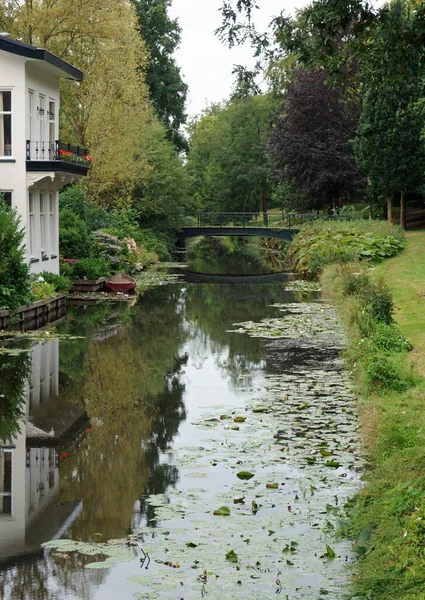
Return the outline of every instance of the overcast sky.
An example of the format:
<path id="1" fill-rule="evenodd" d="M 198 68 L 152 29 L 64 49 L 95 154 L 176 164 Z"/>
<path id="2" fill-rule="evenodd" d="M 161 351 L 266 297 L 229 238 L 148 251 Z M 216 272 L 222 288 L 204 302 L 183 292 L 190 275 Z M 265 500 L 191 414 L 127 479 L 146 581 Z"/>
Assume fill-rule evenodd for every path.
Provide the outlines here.
<path id="1" fill-rule="evenodd" d="M 217 102 L 229 97 L 234 78 L 232 71 L 234 65 L 252 66 L 255 62 L 250 47 L 228 49 L 215 37 L 214 30 L 221 25 L 221 15 L 218 10 L 222 4 L 222 0 L 173 0 L 170 16 L 177 17 L 182 28 L 182 39 L 180 47 L 176 54 L 176 59 L 186 82 L 189 86 L 189 95 L 187 109 L 190 116 L 196 115 L 206 106 L 207 102 Z M 265 30 L 273 17 L 278 15 L 283 10 L 288 14 L 294 14 L 295 9 L 305 7 L 312 0 L 259 0 L 260 10 L 255 11 L 255 21 L 259 30 Z M 383 0 L 375 0 L 374 5 L 380 4 Z"/>
<path id="2" fill-rule="evenodd" d="M 176 60 L 189 87 L 189 96 L 187 109 L 190 116 L 197 114 L 206 106 L 207 102 L 216 102 L 229 97 L 234 78 L 232 71 L 234 65 L 239 64 L 250 66 L 255 63 L 250 47 L 234 48 L 230 50 L 219 41 L 214 34 L 215 29 L 221 25 L 221 15 L 218 10 L 222 4 L 222 0 L 173 0 L 170 16 L 177 17 L 182 28 L 182 39 L 180 47 L 176 54 Z M 278 15 L 283 9 L 289 14 L 293 14 L 294 8 L 301 8 L 310 2 L 306 0 L 261 0 L 259 4 L 261 8 L 256 11 L 255 20 L 259 30 L 265 30 L 273 17 Z"/>

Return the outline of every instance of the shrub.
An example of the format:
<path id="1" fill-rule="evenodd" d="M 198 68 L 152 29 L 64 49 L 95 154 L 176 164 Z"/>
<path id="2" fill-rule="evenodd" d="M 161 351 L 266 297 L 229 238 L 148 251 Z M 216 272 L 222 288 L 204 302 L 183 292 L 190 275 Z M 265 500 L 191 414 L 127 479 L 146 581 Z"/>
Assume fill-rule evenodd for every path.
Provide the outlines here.
<path id="1" fill-rule="evenodd" d="M 41 275 L 46 282 L 53 285 L 57 293 L 58 292 L 68 292 L 71 286 L 71 279 L 63 275 L 57 275 L 46 271 L 41 273 Z"/>
<path id="2" fill-rule="evenodd" d="M 139 245 L 143 245 L 148 251 L 153 252 L 158 256 L 161 261 L 171 261 L 171 250 L 173 245 L 172 236 L 147 229 L 139 229 L 137 233 L 133 236 L 138 244 Z"/>
<path id="3" fill-rule="evenodd" d="M 12 309 L 29 301 L 30 297 L 30 275 L 29 268 L 26 262 L 25 249 L 23 243 L 25 235 L 24 229 L 19 226 L 21 222 L 16 210 L 8 207 L 0 195 L 0 309 Z"/>
<path id="4" fill-rule="evenodd" d="M 104 208 L 98 206 L 87 200 L 84 190 L 79 184 L 75 184 L 66 187 L 60 194 L 59 201 L 60 211 L 69 210 L 84 221 L 86 229 L 89 234 L 93 231 L 108 226 L 108 214 Z"/>
<path id="5" fill-rule="evenodd" d="M 124 269 L 123 264 L 129 252 L 125 242 L 107 231 L 96 231 L 92 234 L 91 245 L 91 252 L 92 256 L 100 257 L 109 264 L 109 268 L 113 272 Z"/>
<path id="6" fill-rule="evenodd" d="M 404 337 L 396 326 L 380 322 L 376 324 L 374 333 L 371 337 L 371 345 L 377 348 L 384 353 L 399 353 L 412 350 L 412 344 Z"/>
<path id="7" fill-rule="evenodd" d="M 110 269 L 109 265 L 107 261 L 101 258 L 86 258 L 79 261 L 73 265 L 73 275 L 74 279 L 83 279 L 94 280 L 98 278 L 103 277 L 110 275 Z"/>
<path id="8" fill-rule="evenodd" d="M 415 379 L 411 373 L 405 371 L 399 361 L 380 353 L 375 353 L 368 358 L 365 364 L 366 370 L 366 380 L 368 388 L 372 391 L 381 390 L 389 390 L 399 392 L 405 391 L 415 385 Z"/>
<path id="9" fill-rule="evenodd" d="M 392 294 L 388 287 L 383 282 L 379 282 L 376 284 L 369 283 L 362 291 L 361 305 L 363 313 L 367 312 L 376 323 L 384 323 L 388 325 L 393 322 L 393 312 L 394 308 Z"/>
<path id="10" fill-rule="evenodd" d="M 74 278 L 75 280 L 74 273 L 74 265 L 75 263 L 72 264 L 67 262 L 61 262 L 60 265 L 60 275 L 72 281 Z"/>
<path id="11" fill-rule="evenodd" d="M 79 217 L 70 209 L 65 209 L 60 212 L 59 219 L 59 237 L 60 251 L 61 255 L 67 258 L 85 258 L 89 257 L 90 249 L 88 238 L 87 229 L 84 221 Z"/>
<path id="12" fill-rule="evenodd" d="M 366 260 L 374 262 L 393 256 L 401 251 L 404 246 L 403 234 L 400 229 L 387 224 L 364 220 L 356 220 L 352 221 L 318 221 L 302 226 L 300 233 L 295 237 L 289 249 L 288 256 L 288 264 L 304 278 L 315 278 L 321 273 L 326 265 L 336 263 L 345 263 L 357 260 Z"/>
<path id="13" fill-rule="evenodd" d="M 56 292 L 54 285 L 41 280 L 33 282 L 32 288 L 33 300 L 36 301 L 55 296 Z"/>

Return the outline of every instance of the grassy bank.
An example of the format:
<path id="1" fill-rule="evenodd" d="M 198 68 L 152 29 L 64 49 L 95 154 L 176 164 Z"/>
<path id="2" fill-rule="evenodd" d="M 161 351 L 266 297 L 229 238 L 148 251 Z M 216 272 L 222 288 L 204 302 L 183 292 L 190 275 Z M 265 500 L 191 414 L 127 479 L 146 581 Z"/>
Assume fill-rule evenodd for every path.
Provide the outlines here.
<path id="1" fill-rule="evenodd" d="M 398 256 L 390 259 L 371 269 L 360 264 L 332 265 L 325 268 L 321 278 L 325 295 L 336 305 L 348 331 L 350 342 L 347 359 L 358 387 L 361 403 L 361 423 L 366 459 L 369 464 L 363 487 L 354 506 L 348 533 L 357 542 L 358 572 L 355 583 L 358 598 L 397 600 L 425 600 L 425 378 L 425 310 L 425 257 L 422 251 L 425 241 L 425 232 L 408 233 L 406 249 Z M 405 337 L 412 343 L 413 348 L 409 352 Z"/>

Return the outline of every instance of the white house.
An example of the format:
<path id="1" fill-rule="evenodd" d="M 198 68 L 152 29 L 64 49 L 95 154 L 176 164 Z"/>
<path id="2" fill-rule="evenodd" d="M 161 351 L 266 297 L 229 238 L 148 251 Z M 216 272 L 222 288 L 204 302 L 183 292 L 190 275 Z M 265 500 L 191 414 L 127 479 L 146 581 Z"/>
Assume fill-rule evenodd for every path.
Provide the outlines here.
<path id="1" fill-rule="evenodd" d="M 90 166 L 90 162 L 84 149 L 68 146 L 59 139 L 59 122 L 58 118 L 60 106 L 59 82 L 62 77 L 81 82 L 83 75 L 81 71 L 49 52 L 10 38 L 0 34 L 0 191 L 9 204 L 17 209 L 22 219 L 22 224 L 26 229 L 26 246 L 27 256 L 33 273 L 47 271 L 59 273 L 58 203 L 59 190 L 64 186 L 86 175 Z"/>

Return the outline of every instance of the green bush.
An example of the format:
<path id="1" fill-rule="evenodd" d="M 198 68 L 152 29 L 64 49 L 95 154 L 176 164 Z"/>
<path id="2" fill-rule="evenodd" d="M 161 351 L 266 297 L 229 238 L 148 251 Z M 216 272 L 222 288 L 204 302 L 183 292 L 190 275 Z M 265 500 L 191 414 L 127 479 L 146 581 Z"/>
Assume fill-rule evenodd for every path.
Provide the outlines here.
<path id="1" fill-rule="evenodd" d="M 371 345 L 385 353 L 399 353 L 412 350 L 412 344 L 404 337 L 396 326 L 380 322 L 376 324 L 374 332 L 371 337 Z"/>
<path id="2" fill-rule="evenodd" d="M 60 211 L 65 210 L 69 210 L 84 221 L 88 234 L 95 230 L 108 226 L 108 214 L 105 209 L 92 203 L 88 200 L 82 187 L 78 184 L 74 184 L 67 187 L 60 192 L 59 201 Z"/>
<path id="3" fill-rule="evenodd" d="M 71 281 L 75 279 L 74 274 L 74 265 L 66 262 L 61 262 L 60 265 L 60 275 L 70 280 Z"/>
<path id="4" fill-rule="evenodd" d="M 63 257 L 80 259 L 89 257 L 90 251 L 89 241 L 85 222 L 70 209 L 65 209 L 60 212 L 59 219 L 59 239 L 60 253 Z"/>
<path id="5" fill-rule="evenodd" d="M 0 309 L 12 309 L 29 301 L 30 297 L 30 286 L 31 282 L 29 268 L 26 261 L 24 243 L 25 232 L 20 226 L 21 222 L 16 210 L 8 207 L 0 195 Z"/>
<path id="6" fill-rule="evenodd" d="M 139 229 L 135 235 L 133 236 L 137 243 L 143 245 L 149 251 L 156 253 L 161 261 L 171 261 L 171 253 L 174 241 L 173 240 L 173 236 L 165 233 L 155 232 L 149 229 Z"/>
<path id="7" fill-rule="evenodd" d="M 415 386 L 416 382 L 414 376 L 410 373 L 405 371 L 399 361 L 394 358 L 384 354 L 375 352 L 367 358 L 365 365 L 367 387 L 372 391 L 383 390 L 389 390 L 399 392 L 403 392 L 410 388 Z"/>
<path id="8" fill-rule="evenodd" d="M 372 262 L 376 262 L 395 255 L 404 248 L 404 235 L 402 230 L 386 223 L 367 220 L 351 220 L 349 221 L 317 221 L 302 226 L 300 233 L 296 235 L 290 246 L 288 254 L 288 265 L 304 278 L 315 278 L 320 275 L 326 265 L 337 263 L 343 263 L 366 260 Z"/>
<path id="9" fill-rule="evenodd" d="M 367 312 L 375 323 L 383 323 L 389 325 L 393 322 L 393 314 L 394 306 L 391 292 L 383 282 L 375 284 L 370 283 L 368 286 L 365 286 L 361 294 L 361 310 L 363 314 Z"/>
<path id="10" fill-rule="evenodd" d="M 46 271 L 41 273 L 41 275 L 46 282 L 53 285 L 57 293 L 58 292 L 68 292 L 71 286 L 71 279 L 63 275 L 57 275 Z"/>
<path id="11" fill-rule="evenodd" d="M 110 269 L 109 265 L 107 261 L 101 258 L 86 258 L 79 261 L 73 265 L 73 275 L 74 279 L 79 280 L 86 279 L 90 280 L 94 280 L 101 277 L 105 277 L 110 275 Z"/>
<path id="12" fill-rule="evenodd" d="M 33 301 L 36 301 L 51 297 L 56 295 L 56 291 L 54 285 L 51 284 L 44 281 L 35 281 L 32 286 Z"/>

